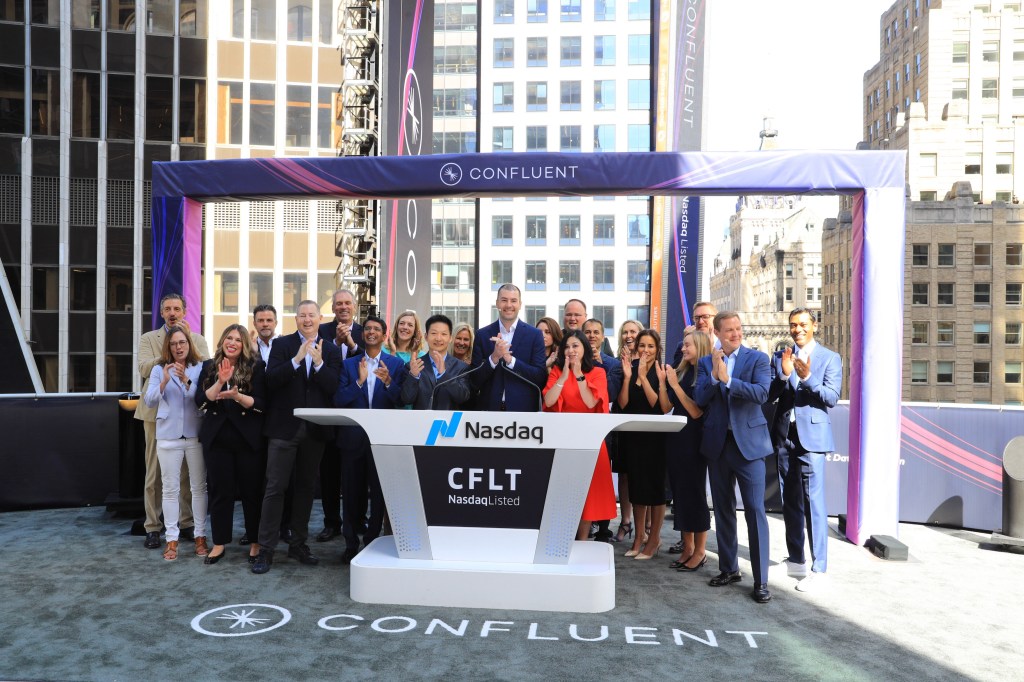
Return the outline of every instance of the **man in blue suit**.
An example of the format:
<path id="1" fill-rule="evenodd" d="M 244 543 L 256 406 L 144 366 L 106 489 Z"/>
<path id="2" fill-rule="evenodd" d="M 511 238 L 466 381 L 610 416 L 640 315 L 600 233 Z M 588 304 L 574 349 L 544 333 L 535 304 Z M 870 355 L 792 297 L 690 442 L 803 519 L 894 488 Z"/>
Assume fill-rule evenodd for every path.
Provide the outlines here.
<path id="1" fill-rule="evenodd" d="M 718 587 L 740 581 L 734 486 L 738 482 L 743 502 L 754 581 L 752 597 L 757 603 L 766 603 L 772 598 L 767 583 L 769 532 L 764 504 L 765 486 L 765 458 L 773 452 L 767 421 L 760 407 L 766 402 L 770 385 L 770 364 L 767 354 L 742 346 L 742 325 L 738 313 L 724 310 L 714 317 L 714 328 L 722 346 L 699 360 L 695 400 L 704 411 L 705 421 L 701 452 L 708 459 L 719 553 L 719 575 L 710 580 L 710 586 Z"/>
<path id="2" fill-rule="evenodd" d="M 370 442 L 364 430 L 356 426 L 344 426 L 337 429 L 337 444 L 341 452 L 343 516 L 342 531 L 346 541 L 346 549 L 342 557 L 342 564 L 349 564 L 359 551 L 359 533 L 367 511 L 367 491 L 369 490 L 370 514 L 369 522 L 363 536 L 363 545 L 367 546 L 379 536 L 383 523 L 385 503 L 378 475 L 373 460 Z M 355 409 L 399 409 L 404 406 L 400 398 L 406 371 L 405 364 L 400 358 L 381 352 L 387 327 L 383 319 L 370 315 L 362 325 L 363 354 L 345 359 L 334 401 L 336 407 Z"/>
<path id="3" fill-rule="evenodd" d="M 485 411 L 510 411 L 533 412 L 539 411 L 541 391 L 547 380 L 543 335 L 540 330 L 518 319 L 521 303 L 520 289 L 512 284 L 503 284 L 498 290 L 496 304 L 499 320 L 478 330 L 474 342 L 472 384 L 479 390 L 478 409 Z"/>
<path id="4" fill-rule="evenodd" d="M 797 585 L 798 590 L 808 592 L 822 586 L 827 568 L 827 546 L 828 532 L 824 476 L 825 454 L 835 450 L 828 410 L 838 402 L 842 380 L 842 360 L 838 354 L 817 343 L 813 337 L 818 327 L 812 310 L 799 308 L 792 311 L 789 318 L 790 333 L 795 345 L 775 354 L 772 365 L 772 381 L 768 401 L 778 400 L 771 434 L 777 457 L 788 553 L 786 562 L 791 572 L 804 577 Z M 809 574 L 805 562 L 805 525 L 810 539 L 812 563 Z"/>

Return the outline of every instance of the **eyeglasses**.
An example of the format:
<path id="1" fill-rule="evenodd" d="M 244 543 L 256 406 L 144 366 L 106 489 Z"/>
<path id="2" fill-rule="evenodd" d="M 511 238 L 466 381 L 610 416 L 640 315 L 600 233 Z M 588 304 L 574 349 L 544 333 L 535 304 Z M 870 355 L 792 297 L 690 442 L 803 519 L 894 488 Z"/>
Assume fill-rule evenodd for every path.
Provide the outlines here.
<path id="1" fill-rule="evenodd" d="M 706 314 L 702 315 L 698 315 L 694 316 L 695 321 L 696 320 L 709 320 L 711 319 L 715 316 L 711 314 Z"/>
<path id="2" fill-rule="evenodd" d="M 169 343 L 170 348 L 171 347 L 175 347 L 188 346 L 188 341 L 184 340 L 180 340 L 182 341 L 173 341 Z"/>

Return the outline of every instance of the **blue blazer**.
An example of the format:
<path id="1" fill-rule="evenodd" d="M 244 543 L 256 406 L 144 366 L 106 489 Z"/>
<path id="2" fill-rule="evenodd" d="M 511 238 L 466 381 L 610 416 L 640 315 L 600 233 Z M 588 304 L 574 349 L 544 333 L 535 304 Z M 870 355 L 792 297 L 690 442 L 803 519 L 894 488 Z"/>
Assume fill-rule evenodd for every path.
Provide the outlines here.
<path id="1" fill-rule="evenodd" d="M 769 401 L 778 400 L 772 427 L 772 440 L 776 450 L 784 445 L 788 437 L 791 414 L 795 409 L 795 418 L 800 445 L 809 452 L 832 452 L 835 448 L 828 410 L 836 405 L 840 395 L 842 380 L 842 358 L 837 354 L 817 342 L 810 358 L 810 376 L 805 380 L 800 380 L 795 370 L 790 375 L 788 380 L 784 379 L 781 367 L 782 351 L 777 352 L 772 359 L 772 381 L 769 394 Z"/>
<path id="2" fill-rule="evenodd" d="M 379 361 L 386 366 L 392 379 L 390 386 L 386 388 L 380 380 L 376 381 L 372 402 L 370 401 L 367 380 L 361 387 L 357 385 L 359 377 L 359 364 L 365 358 L 361 355 L 349 358 L 344 361 L 339 384 L 334 397 L 334 405 L 339 408 L 362 409 L 401 409 L 404 405 L 401 400 L 402 385 L 406 374 L 405 363 L 397 357 L 380 351 Z M 369 449 L 370 445 L 367 435 L 361 427 L 351 426 L 342 426 L 337 429 L 337 444 L 344 448 L 364 448 Z"/>
<path id="3" fill-rule="evenodd" d="M 766 353 L 740 346 L 731 377 L 731 388 L 712 380 L 712 356 L 703 356 L 698 363 L 698 380 L 694 399 L 705 412 L 704 430 L 701 451 L 704 456 L 710 459 L 716 459 L 721 455 L 726 439 L 727 429 L 731 427 L 734 438 L 744 458 L 751 461 L 763 458 L 773 453 L 773 448 L 767 422 L 761 407 L 767 400 L 771 381 L 770 362 Z"/>
<path id="4" fill-rule="evenodd" d="M 499 321 L 477 330 L 473 350 L 473 373 L 470 377 L 474 387 L 478 389 L 477 410 L 500 411 L 503 393 L 506 411 L 535 412 L 539 410 L 541 391 L 546 383 L 548 375 L 542 331 L 520 320 L 517 324 L 511 345 L 511 352 L 515 359 L 514 368 L 509 368 L 503 360 L 492 369 L 489 358 L 495 346 L 491 338 L 499 336 Z"/>
<path id="5" fill-rule="evenodd" d="M 615 404 L 622 386 L 624 376 L 621 367 L 621 361 L 617 358 L 601 352 L 602 363 L 596 366 L 604 368 L 606 373 L 608 391 L 610 404 Z"/>

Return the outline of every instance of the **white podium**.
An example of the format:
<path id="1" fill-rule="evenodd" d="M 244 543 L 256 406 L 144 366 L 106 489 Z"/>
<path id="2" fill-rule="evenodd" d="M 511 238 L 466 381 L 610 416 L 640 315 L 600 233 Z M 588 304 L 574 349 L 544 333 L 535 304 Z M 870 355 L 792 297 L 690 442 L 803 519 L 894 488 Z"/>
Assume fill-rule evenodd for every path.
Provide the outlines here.
<path id="1" fill-rule="evenodd" d="M 679 431 L 686 422 L 683 417 L 604 414 L 323 409 L 297 409 L 296 416 L 322 425 L 360 425 L 370 440 L 394 535 L 380 537 L 358 554 L 351 564 L 351 599 L 369 603 L 597 613 L 615 607 L 614 555 L 608 543 L 574 541 L 602 441 L 610 431 Z"/>

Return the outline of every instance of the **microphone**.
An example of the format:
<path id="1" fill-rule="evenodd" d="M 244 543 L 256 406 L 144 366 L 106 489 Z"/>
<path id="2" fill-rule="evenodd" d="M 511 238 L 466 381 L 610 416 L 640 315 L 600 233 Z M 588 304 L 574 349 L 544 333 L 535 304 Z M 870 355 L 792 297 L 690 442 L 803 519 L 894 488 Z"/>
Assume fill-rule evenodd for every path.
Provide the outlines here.
<path id="1" fill-rule="evenodd" d="M 445 385 L 465 378 L 483 367 L 483 364 L 480 364 L 454 376 L 445 379 L 435 384 L 431 392 L 430 399 L 428 405 L 428 409 L 432 410 L 437 392 L 439 388 Z"/>
<path id="2" fill-rule="evenodd" d="M 542 389 L 530 380 L 520 375 L 510 368 L 502 361 L 502 366 L 507 373 L 510 374 L 531 387 L 537 393 L 538 407 L 538 412 L 543 412 L 543 404 Z"/>

